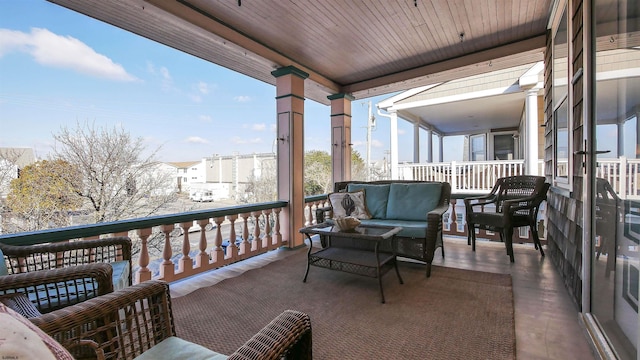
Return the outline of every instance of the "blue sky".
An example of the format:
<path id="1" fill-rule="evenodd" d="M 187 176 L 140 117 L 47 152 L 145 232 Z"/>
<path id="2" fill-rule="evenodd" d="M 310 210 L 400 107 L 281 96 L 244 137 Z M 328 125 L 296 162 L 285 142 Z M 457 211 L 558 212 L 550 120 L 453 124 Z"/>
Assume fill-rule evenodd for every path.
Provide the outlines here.
<path id="1" fill-rule="evenodd" d="M 197 160 L 212 154 L 252 153 L 271 152 L 275 131 L 275 87 L 207 62 L 42 0 L 0 0 L 0 147 L 33 147 L 39 157 L 46 158 L 53 145 L 52 134 L 57 133 L 62 126 L 75 127 L 77 123 L 88 121 L 100 126 L 121 126 L 134 137 L 141 137 L 148 149 L 161 148 L 157 159 L 164 161 L 180 161 Z M 305 150 L 330 150 L 330 108 L 308 99 L 305 103 Z M 370 99 L 374 104 L 394 94 L 354 101 L 352 105 L 352 140 L 354 147 L 364 158 L 366 153 L 366 135 L 367 103 Z M 377 117 L 377 130 L 372 132 L 371 153 L 372 160 L 381 160 L 389 149 L 389 124 L 387 118 Z M 411 161 L 413 141 L 412 124 L 399 120 L 399 161 Z"/>

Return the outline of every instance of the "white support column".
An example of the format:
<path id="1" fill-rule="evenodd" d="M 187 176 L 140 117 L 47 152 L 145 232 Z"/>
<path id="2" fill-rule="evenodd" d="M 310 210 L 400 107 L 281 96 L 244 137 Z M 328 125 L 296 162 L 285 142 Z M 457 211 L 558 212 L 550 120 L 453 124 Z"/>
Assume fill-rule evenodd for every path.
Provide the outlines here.
<path id="1" fill-rule="evenodd" d="M 398 123 L 397 112 L 393 111 L 389 113 L 390 117 L 390 153 L 391 179 L 393 180 L 398 179 L 399 172 L 398 165 Z"/>
<path id="2" fill-rule="evenodd" d="M 442 134 L 438 134 L 439 142 L 439 162 L 442 163 L 443 161 L 443 149 L 444 149 L 443 145 L 443 141 L 444 137 Z"/>
<path id="3" fill-rule="evenodd" d="M 525 119 L 527 138 L 525 143 L 526 149 L 525 155 L 526 167 L 526 174 L 531 175 L 538 175 L 538 127 L 538 88 L 534 88 L 527 91 L 525 103 Z"/>
<path id="4" fill-rule="evenodd" d="M 433 146 L 432 142 L 433 132 L 430 128 L 428 131 L 427 129 L 427 162 L 429 163 L 433 163 Z"/>
<path id="5" fill-rule="evenodd" d="M 617 125 L 617 156 L 620 157 L 624 155 L 624 120 L 620 121 L 618 121 L 616 125 Z M 602 150 L 606 150 L 608 149 L 604 149 Z"/>
<path id="6" fill-rule="evenodd" d="M 420 132 L 419 124 L 418 122 L 414 122 L 414 137 L 413 158 L 413 162 L 417 164 L 418 163 L 420 163 L 420 143 L 419 130 Z"/>

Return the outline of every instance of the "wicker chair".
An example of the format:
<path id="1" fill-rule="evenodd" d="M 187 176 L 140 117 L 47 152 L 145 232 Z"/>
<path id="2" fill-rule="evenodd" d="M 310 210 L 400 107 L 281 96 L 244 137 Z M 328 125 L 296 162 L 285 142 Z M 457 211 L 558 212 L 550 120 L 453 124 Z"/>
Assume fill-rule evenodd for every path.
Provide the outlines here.
<path id="1" fill-rule="evenodd" d="M 4 256 L 8 274 L 17 274 L 50 269 L 70 267 L 84 264 L 99 263 L 109 263 L 113 269 L 113 283 L 116 290 L 132 284 L 132 243 L 128 237 L 112 237 L 100 239 L 21 246 L 11 245 L 0 243 L 0 251 Z"/>
<path id="2" fill-rule="evenodd" d="M 474 252 L 476 239 L 475 228 L 500 232 L 500 237 L 505 243 L 510 260 L 514 262 L 513 248 L 512 243 L 513 229 L 518 227 L 529 226 L 533 237 L 535 247 L 544 256 L 537 229 L 537 216 L 540 205 L 546 198 L 546 194 L 550 186 L 542 176 L 526 176 L 499 177 L 490 193 L 487 196 L 464 198 L 468 236 L 468 241 Z M 487 205 L 494 205 L 493 211 L 488 211 Z"/>
<path id="3" fill-rule="evenodd" d="M 112 276 L 112 268 L 107 264 L 89 264 L 59 269 L 35 271 L 26 273 L 0 276 L 0 302 L 11 301 L 20 308 L 11 307 L 24 316 L 32 316 L 46 313 L 72 305 L 100 295 L 104 295 L 113 291 Z M 15 297 L 24 296 L 24 301 Z"/>
<path id="4" fill-rule="evenodd" d="M 96 357 L 100 359 L 130 359 L 139 356 L 156 359 L 173 358 L 178 351 L 183 358 L 206 358 L 201 354 L 212 356 L 218 354 L 201 346 L 177 338 L 172 313 L 171 301 L 168 284 L 158 280 L 151 280 L 53 312 L 30 320 L 66 348 L 77 358 Z M 301 312 L 288 310 L 278 316 L 231 355 L 227 359 L 312 359 L 312 352 L 311 324 L 308 315 Z"/>

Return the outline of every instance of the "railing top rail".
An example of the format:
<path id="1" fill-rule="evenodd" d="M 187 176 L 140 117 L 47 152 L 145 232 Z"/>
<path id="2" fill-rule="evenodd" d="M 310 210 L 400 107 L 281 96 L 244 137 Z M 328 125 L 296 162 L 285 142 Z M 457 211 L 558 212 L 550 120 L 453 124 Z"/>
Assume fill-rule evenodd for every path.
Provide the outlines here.
<path id="1" fill-rule="evenodd" d="M 148 228 L 161 225 L 168 225 L 202 219 L 220 217 L 238 214 L 272 209 L 286 207 L 289 202 L 283 201 L 275 201 L 256 204 L 240 205 L 236 206 L 203 210 L 192 211 L 175 214 L 161 215 L 149 217 L 123 220 L 112 222 L 83 225 L 37 231 L 33 232 L 25 232 L 0 235 L 0 242 L 15 245 L 32 245 L 41 243 L 65 241 L 70 239 L 90 237 L 105 234 L 125 232 L 131 230 Z"/>

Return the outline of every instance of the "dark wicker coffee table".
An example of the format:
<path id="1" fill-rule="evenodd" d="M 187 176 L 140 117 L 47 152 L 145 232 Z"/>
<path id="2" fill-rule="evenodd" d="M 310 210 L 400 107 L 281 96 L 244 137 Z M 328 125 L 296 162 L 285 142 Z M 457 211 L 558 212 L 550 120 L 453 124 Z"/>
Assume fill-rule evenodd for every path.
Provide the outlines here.
<path id="1" fill-rule="evenodd" d="M 376 278 L 379 284 L 381 302 L 385 303 L 381 277 L 393 267 L 401 285 L 403 281 L 398 270 L 395 249 L 395 235 L 401 231 L 401 227 L 369 225 L 361 225 L 350 231 L 341 231 L 331 224 L 322 223 L 300 229 L 301 233 L 305 234 L 309 241 L 307 257 L 308 261 L 303 282 L 306 282 L 310 266 L 316 266 Z M 327 247 L 312 253 L 312 243 L 311 236 L 316 234 L 327 237 Z M 342 246 L 332 245 L 332 237 L 348 238 L 355 242 L 365 246 Z M 385 241 L 391 241 L 390 252 L 380 250 L 380 244 Z"/>

